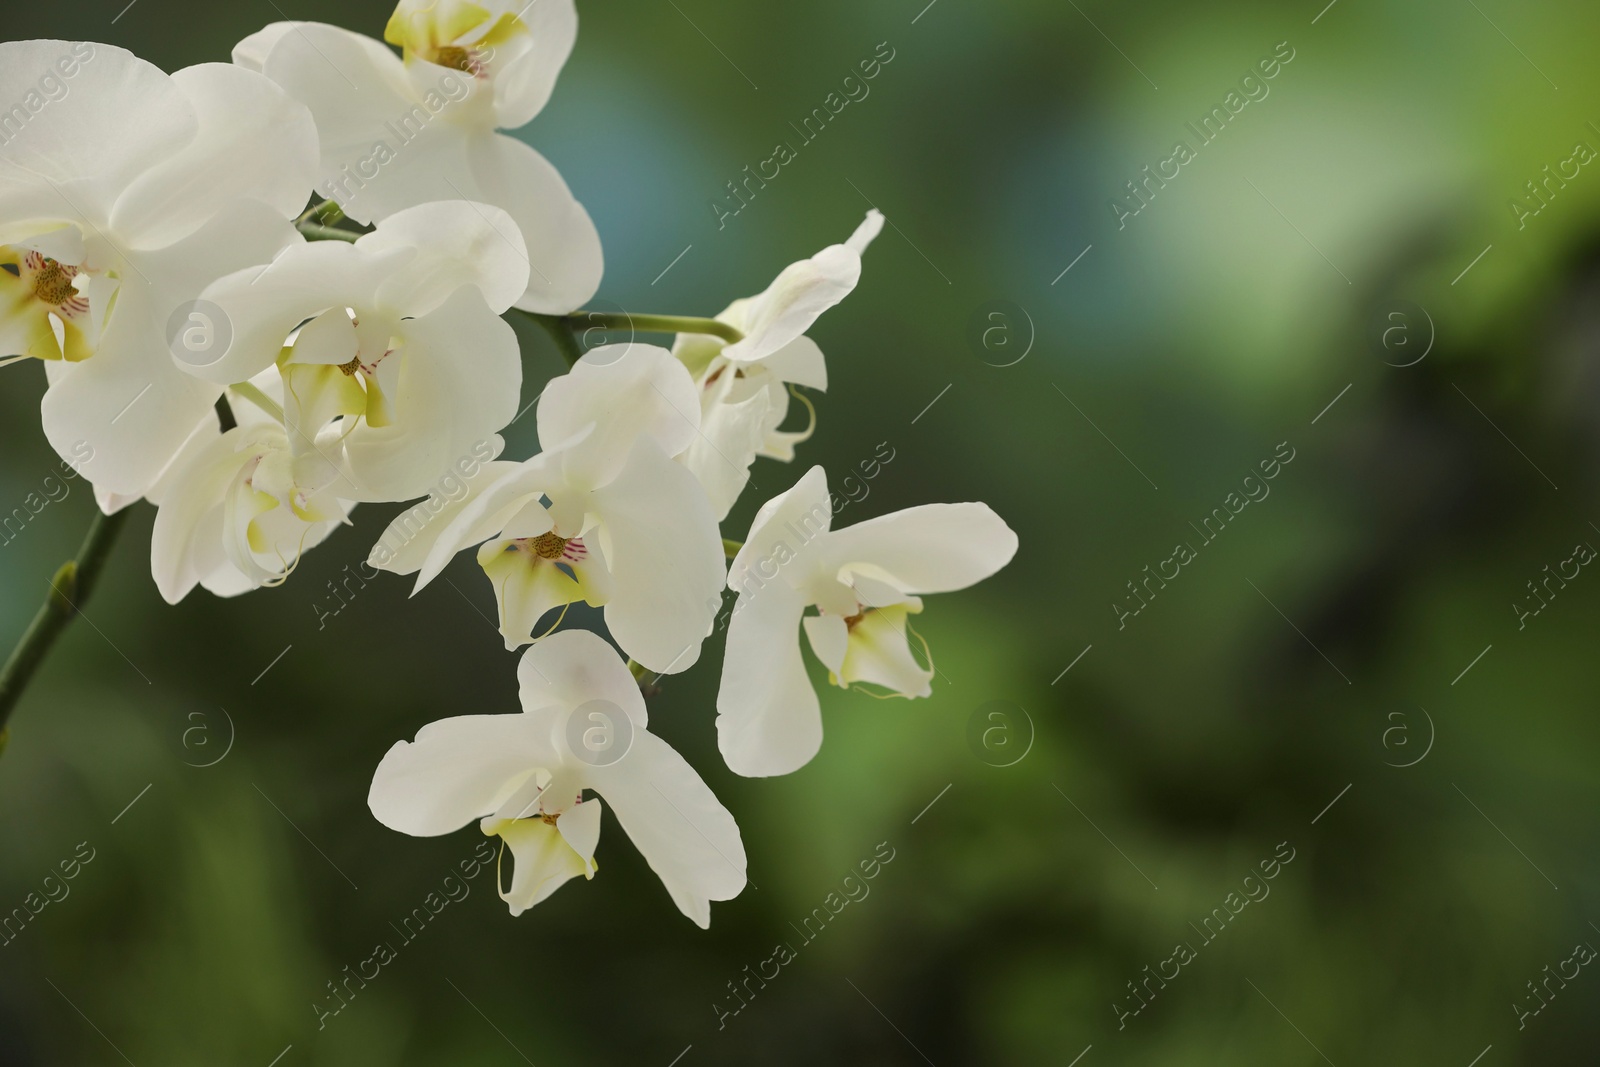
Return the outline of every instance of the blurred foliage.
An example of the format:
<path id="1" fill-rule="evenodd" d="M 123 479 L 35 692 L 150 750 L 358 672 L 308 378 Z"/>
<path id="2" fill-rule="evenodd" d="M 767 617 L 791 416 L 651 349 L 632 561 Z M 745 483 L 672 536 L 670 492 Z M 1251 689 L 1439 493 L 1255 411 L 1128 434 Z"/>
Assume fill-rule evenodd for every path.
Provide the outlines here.
<path id="1" fill-rule="evenodd" d="M 15 907 L 85 841 L 96 856 L 0 955 L 0 1058 L 9 1063 L 259 1063 L 305 1064 L 718 1063 L 980 1064 L 1119 1063 L 1446 1063 L 1587 1064 L 1600 1037 L 1600 975 L 1580 974 L 1520 1030 L 1515 1004 L 1596 928 L 1597 578 L 1581 576 L 1522 630 L 1508 603 L 1600 529 L 1588 503 L 1600 474 L 1600 173 L 1586 167 L 1520 230 L 1508 202 L 1581 141 L 1600 147 L 1594 4 L 1426 0 L 1387 5 L 974 2 L 772 5 L 685 0 L 668 4 L 582 4 L 583 34 L 550 108 L 523 133 L 559 166 L 595 216 L 609 255 L 603 300 L 644 311 L 711 313 L 851 230 L 871 200 L 895 223 L 869 253 L 862 288 L 813 332 L 831 359 L 820 432 L 800 456 L 840 476 L 887 441 L 897 454 L 841 522 L 932 500 L 986 499 L 1020 532 L 1020 556 L 983 588 L 931 599 L 923 626 L 941 669 L 933 699 L 913 704 L 826 691 L 827 744 L 813 764 L 784 780 L 739 780 L 720 765 L 712 723 L 720 642 L 652 699 L 652 724 L 687 755 L 741 820 L 755 884 L 701 932 L 685 921 L 613 823 L 602 834 L 603 873 L 512 921 L 482 877 L 320 1032 L 313 1004 L 476 846 L 476 831 L 416 841 L 377 825 L 363 803 L 372 768 L 391 742 L 444 715 L 516 709 L 513 662 L 485 620 L 492 594 L 466 559 L 412 601 L 399 579 L 373 582 L 319 629 L 316 604 L 381 531 L 391 509 L 364 509 L 280 589 L 165 607 L 144 569 L 151 510 L 136 513 L 90 616 L 67 635 L 19 711 L 0 770 L 0 907 Z M 267 6 L 89 2 L 8 10 L 5 36 L 90 38 L 128 47 L 169 69 L 215 60 L 274 12 Z M 0 549 L 0 636 L 12 640 L 86 524 L 92 503 L 81 485 Z M 1106 205 L 1283 40 L 1296 59 L 1124 229 Z M 896 54 L 871 87 L 721 230 L 710 204 L 882 42 Z M 1111 607 L 1283 440 L 1297 460 L 1124 629 Z M 897 856 L 853 903 L 720 1030 L 717 1004 L 881 841 Z M 35 415 L 42 374 L 6 369 L 0 502 L 19 501 L 54 468 Z M 1037 733 L 1020 763 L 996 769 L 968 746 L 969 718 L 996 699 L 1026 708 Z M 1038 340 L 1014 367 L 967 341 L 978 308 L 998 298 L 1024 307 Z M 1209 948 L 1191 930 L 1285 840 L 1296 857 Z M 1399 306 L 1424 308 L 1433 346 L 1409 368 L 1377 341 Z M 1130 989 L 1187 939 L 1199 955 L 1119 1030 Z M 379 35 L 386 5 L 338 0 L 286 10 Z M 803 471 L 762 461 L 727 535 Z M 561 364 L 542 337 L 525 332 L 528 399 Z M 513 451 L 533 447 L 529 419 L 511 431 Z"/>

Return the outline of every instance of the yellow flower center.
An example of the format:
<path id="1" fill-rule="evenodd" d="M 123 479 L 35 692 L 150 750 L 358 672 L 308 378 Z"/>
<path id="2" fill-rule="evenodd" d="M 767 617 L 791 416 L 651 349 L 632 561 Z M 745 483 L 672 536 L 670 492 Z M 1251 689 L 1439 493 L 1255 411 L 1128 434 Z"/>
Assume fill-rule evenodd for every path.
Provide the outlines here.
<path id="1" fill-rule="evenodd" d="M 385 30 L 385 41 L 403 47 L 406 64 L 420 60 L 469 74 L 476 78 L 489 78 L 496 54 L 520 38 L 531 34 L 531 29 L 519 15 L 527 12 L 494 14 L 475 0 L 401 0 Z"/>
<path id="2" fill-rule="evenodd" d="M 437 49 L 433 60 L 438 65 L 475 75 L 481 73 L 481 63 L 472 50 L 460 46 L 448 45 Z"/>
<path id="3" fill-rule="evenodd" d="M 552 531 L 545 533 L 533 538 L 529 542 L 537 555 L 546 560 L 555 560 L 561 558 L 570 539 L 561 537 Z"/>
<path id="4" fill-rule="evenodd" d="M 56 261 L 46 258 L 34 278 L 35 295 L 40 301 L 53 306 L 61 306 L 78 293 L 72 281 L 77 272 L 75 268 L 65 267 Z"/>

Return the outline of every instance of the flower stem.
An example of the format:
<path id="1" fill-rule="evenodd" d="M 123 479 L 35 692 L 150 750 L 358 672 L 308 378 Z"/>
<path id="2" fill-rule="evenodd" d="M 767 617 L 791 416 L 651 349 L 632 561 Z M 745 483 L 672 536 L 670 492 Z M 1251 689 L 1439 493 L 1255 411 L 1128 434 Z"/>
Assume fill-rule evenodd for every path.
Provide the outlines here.
<path id="1" fill-rule="evenodd" d="M 744 334 L 732 326 L 719 320 L 698 317 L 665 315 L 644 315 L 625 312 L 615 313 L 592 311 L 577 311 L 566 317 L 571 323 L 586 328 L 599 328 L 656 333 L 690 333 L 716 336 L 730 343 L 738 343 L 744 339 Z"/>
<path id="2" fill-rule="evenodd" d="M 565 316 L 539 314 L 519 309 L 513 309 L 539 325 L 547 332 L 570 365 L 576 364 L 584 355 L 585 347 L 582 338 L 589 330 L 600 329 L 655 333 L 691 333 L 717 336 L 730 343 L 738 343 L 745 336 L 732 326 L 714 319 L 683 316 L 577 311 Z"/>
<path id="3" fill-rule="evenodd" d="M 129 513 L 128 508 L 108 517 L 97 509 L 77 556 L 62 565 L 51 580 L 51 590 L 21 639 L 0 671 L 0 752 L 4 749 L 7 720 L 24 691 L 56 640 L 90 597 Z"/>
<path id="4" fill-rule="evenodd" d="M 730 559 L 734 559 L 743 546 L 742 542 L 732 540 L 724 538 L 722 542 L 724 549 L 726 558 Z"/>
<path id="5" fill-rule="evenodd" d="M 248 381 L 228 386 L 231 391 L 248 401 L 280 423 L 285 423 L 285 418 L 281 406 L 269 398 L 257 387 Z"/>
<path id="6" fill-rule="evenodd" d="M 550 337 L 558 350 L 569 366 L 575 365 L 584 355 L 584 348 L 572 326 L 572 317 L 551 316 L 527 311 L 515 307 L 514 310 L 539 325 Z"/>
<path id="7" fill-rule="evenodd" d="M 363 234 L 339 228 L 306 221 L 296 222 L 296 229 L 309 241 L 317 241 L 338 240 L 352 243 L 358 241 Z"/>
<path id="8" fill-rule="evenodd" d="M 335 225 L 346 217 L 339 204 L 331 200 L 322 200 L 305 211 L 296 221 L 297 226 L 303 223 L 318 223 L 330 226 Z"/>
<path id="9" fill-rule="evenodd" d="M 630 672 L 635 679 L 640 689 L 648 694 L 653 690 L 661 675 L 654 672 L 630 658 L 627 665 Z"/>

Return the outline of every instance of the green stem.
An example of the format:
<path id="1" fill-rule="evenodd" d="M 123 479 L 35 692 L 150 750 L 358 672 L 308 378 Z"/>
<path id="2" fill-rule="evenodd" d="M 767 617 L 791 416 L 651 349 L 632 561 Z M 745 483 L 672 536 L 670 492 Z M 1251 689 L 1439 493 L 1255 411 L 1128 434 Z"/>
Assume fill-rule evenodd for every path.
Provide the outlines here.
<path id="1" fill-rule="evenodd" d="M 568 320 L 584 328 L 597 328 L 662 333 L 690 333 L 716 336 L 730 343 L 738 343 L 744 339 L 744 334 L 732 326 L 719 320 L 697 317 L 665 315 L 643 315 L 624 312 L 614 313 L 591 311 L 578 311 L 566 316 Z"/>
<path id="2" fill-rule="evenodd" d="M 363 234 L 352 231 L 306 221 L 296 222 L 296 227 L 303 236 L 309 241 L 317 241 L 338 240 L 352 243 L 358 241 Z"/>
<path id="3" fill-rule="evenodd" d="M 570 366 L 583 357 L 585 349 L 580 337 L 590 329 L 603 329 L 636 332 L 691 333 L 717 336 L 730 343 L 736 343 L 744 339 L 744 335 L 732 326 L 717 320 L 698 317 L 579 311 L 562 317 L 513 309 L 540 325 L 552 339 Z"/>
<path id="4" fill-rule="evenodd" d="M 265 395 L 260 389 L 249 382 L 243 382 L 229 386 L 230 390 L 244 399 L 250 402 L 280 423 L 285 423 L 284 413 L 281 406 Z"/>
<path id="5" fill-rule="evenodd" d="M 575 365 L 584 356 L 584 349 L 572 326 L 573 318 L 547 315 L 531 312 L 518 308 L 513 308 L 518 312 L 538 325 L 547 333 L 569 366 Z"/>
<path id="6" fill-rule="evenodd" d="M 237 426 L 236 418 L 224 395 L 223 397 L 219 397 L 215 405 L 215 409 L 221 432 L 226 433 Z"/>
<path id="7" fill-rule="evenodd" d="M 338 203 L 330 200 L 324 200 L 309 208 L 295 221 L 297 226 L 304 223 L 317 223 L 331 226 L 335 225 L 346 217 Z"/>
<path id="8" fill-rule="evenodd" d="M 635 679 L 641 690 L 649 690 L 654 686 L 661 676 L 630 658 L 627 665 L 630 672 Z"/>
<path id="9" fill-rule="evenodd" d="M 726 558 L 730 559 L 734 559 L 743 546 L 742 542 L 735 541 L 724 538 L 722 542 L 724 549 Z"/>
<path id="10" fill-rule="evenodd" d="M 62 565 L 51 580 L 51 591 L 0 672 L 0 751 L 4 746 L 6 723 L 24 691 L 56 640 L 90 597 L 113 548 L 117 536 L 128 517 L 129 508 L 108 517 L 97 509 L 77 556 Z"/>

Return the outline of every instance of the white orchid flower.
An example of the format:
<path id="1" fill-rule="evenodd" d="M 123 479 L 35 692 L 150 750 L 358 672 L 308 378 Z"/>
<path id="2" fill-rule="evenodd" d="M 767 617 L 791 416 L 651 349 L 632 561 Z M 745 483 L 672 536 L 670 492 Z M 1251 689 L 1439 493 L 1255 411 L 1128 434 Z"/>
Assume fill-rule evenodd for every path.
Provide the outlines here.
<path id="1" fill-rule="evenodd" d="M 380 823 L 412 836 L 438 836 L 480 818 L 484 834 L 500 836 L 515 858 L 511 887 L 500 891 L 514 916 L 538 904 L 573 876 L 593 877 L 603 801 L 666 887 L 678 909 L 702 928 L 710 926 L 710 901 L 735 898 L 746 883 L 746 857 L 737 824 L 700 777 L 676 751 L 648 730 L 647 708 L 633 677 L 604 639 L 584 630 L 560 632 L 527 650 L 518 667 L 523 713 L 458 716 L 423 726 L 413 742 L 396 742 L 376 768 L 368 804 Z"/>
<path id="2" fill-rule="evenodd" d="M 623 651 L 655 673 L 676 673 L 692 667 L 715 619 L 725 575 L 724 552 L 716 521 L 702 488 L 689 470 L 667 458 L 683 450 L 697 433 L 698 408 L 693 381 L 666 349 L 640 344 L 598 347 L 545 389 L 538 406 L 538 433 L 544 451 L 522 464 L 496 464 L 469 483 L 466 498 L 419 527 L 409 514 L 401 516 L 373 549 L 371 565 L 399 573 L 418 572 L 418 591 L 439 574 L 457 552 L 481 542 L 478 561 L 495 586 L 502 632 L 509 650 L 531 641 L 542 617 L 577 600 L 604 607 L 607 626 Z"/>
<path id="3" fill-rule="evenodd" d="M 496 131 L 524 126 L 542 109 L 576 40 L 577 14 L 572 0 L 480 0 L 474 3 L 450 0 L 426 4 L 405 0 L 388 23 L 387 39 L 405 49 L 404 59 L 377 40 L 321 23 L 275 22 L 235 47 L 234 62 L 264 74 L 313 111 L 321 138 L 321 177 L 317 190 L 361 223 L 377 222 L 407 208 L 437 200 L 467 200 L 497 205 L 511 215 L 525 238 L 530 270 L 516 307 L 552 315 L 571 312 L 595 294 L 603 272 L 602 249 L 594 225 L 555 168 L 529 145 Z"/>
<path id="4" fill-rule="evenodd" d="M 293 449 L 283 422 L 252 404 L 230 401 L 239 425 L 223 434 L 213 412 L 209 426 L 194 435 L 148 496 L 158 507 L 151 543 L 152 574 L 164 599 L 176 605 L 198 584 L 217 596 L 235 596 L 260 587 L 280 584 L 294 569 L 303 553 L 321 542 L 346 520 L 352 505 L 340 497 L 339 477 L 332 463 L 311 464 Z M 282 383 L 271 368 L 251 384 L 269 406 L 282 397 Z"/>
<path id="5" fill-rule="evenodd" d="M 46 436 L 64 458 L 86 442 L 93 457 L 81 467 L 104 501 L 125 503 L 143 495 L 207 418 L 222 388 L 187 375 L 172 355 L 170 327 L 212 278 L 269 258 L 297 237 L 291 222 L 309 198 L 316 165 L 316 133 L 309 112 L 263 76 L 224 64 L 204 64 L 168 74 L 118 47 L 60 41 L 0 42 L 0 100 L 17 106 L 0 114 L 0 356 L 44 359 L 50 384 L 41 408 Z"/>
<path id="6" fill-rule="evenodd" d="M 823 736 L 820 706 L 800 653 L 799 634 L 802 624 L 814 653 L 829 669 L 831 682 L 842 687 L 865 682 L 909 698 L 930 696 L 933 670 L 919 662 L 910 649 L 908 618 L 922 611 L 921 595 L 963 589 L 994 574 L 1011 560 L 1018 546 L 1016 534 L 986 505 L 979 503 L 935 504 L 906 509 L 833 532 L 826 476 L 821 466 L 813 467 L 791 490 L 764 504 L 730 570 L 728 585 L 740 594 L 730 621 L 718 703 L 719 746 L 731 770 L 746 776 L 776 776 L 797 770 L 817 753 Z M 819 614 L 804 618 L 807 607 L 815 605 Z"/>
<path id="7" fill-rule="evenodd" d="M 231 274 L 208 287 L 203 297 L 221 309 L 234 334 L 226 354 L 192 372 L 220 384 L 242 381 L 277 363 L 286 382 L 285 418 L 291 449 L 314 463 L 332 457 L 349 483 L 340 492 L 357 501 L 401 500 L 424 495 L 451 464 L 514 418 L 521 384 L 520 352 L 513 329 L 499 317 L 522 292 L 528 268 L 520 235 L 506 213 L 490 206 L 456 201 L 428 204 L 396 214 L 354 243 L 328 241 L 291 245 L 271 263 Z M 331 441 L 322 440 L 329 425 L 338 428 Z"/>
<path id="8" fill-rule="evenodd" d="M 744 339 L 733 345 L 706 334 L 679 334 L 673 352 L 693 374 L 700 390 L 701 430 L 681 459 L 704 483 L 719 519 L 725 518 L 748 482 L 750 468 L 757 455 L 792 462 L 795 446 L 809 438 L 815 425 L 797 433 L 778 430 L 789 411 L 789 383 L 826 391 L 827 373 L 822 350 L 804 334 L 824 312 L 842 301 L 858 285 L 864 252 L 881 230 L 885 219 L 875 208 L 845 243 L 830 246 L 813 257 L 786 267 L 762 294 L 736 301 L 715 318 L 739 331 Z"/>

